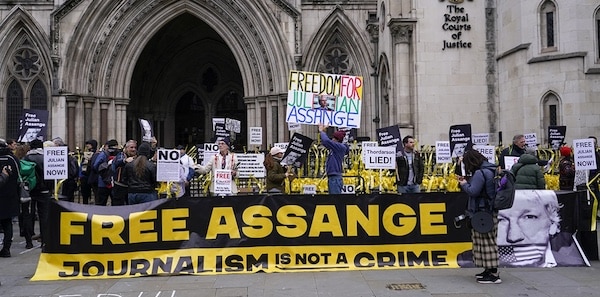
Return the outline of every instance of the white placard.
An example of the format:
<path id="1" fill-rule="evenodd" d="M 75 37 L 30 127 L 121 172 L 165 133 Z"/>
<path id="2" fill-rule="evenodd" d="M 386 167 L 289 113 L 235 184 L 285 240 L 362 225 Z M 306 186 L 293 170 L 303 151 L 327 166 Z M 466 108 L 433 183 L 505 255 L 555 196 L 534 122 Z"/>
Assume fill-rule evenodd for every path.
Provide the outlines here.
<path id="1" fill-rule="evenodd" d="M 504 159 L 505 168 L 506 170 L 510 170 L 512 166 L 518 162 L 518 159 L 521 157 L 515 156 L 505 156 Z"/>
<path id="2" fill-rule="evenodd" d="M 249 127 L 249 137 L 248 135 L 250 145 L 262 145 L 262 127 Z"/>
<path id="3" fill-rule="evenodd" d="M 473 148 L 479 152 L 489 160 L 487 161 L 493 164 L 495 163 L 495 148 L 494 146 L 486 145 L 474 145 Z"/>
<path id="4" fill-rule="evenodd" d="M 262 178 L 266 177 L 266 170 L 263 164 L 265 158 L 264 154 L 260 153 L 257 154 L 253 153 L 248 153 L 246 154 L 236 154 L 237 158 L 239 162 L 238 170 L 237 174 L 239 178 L 249 178 L 252 176 L 256 178 Z"/>
<path id="5" fill-rule="evenodd" d="M 297 123 L 294 123 L 288 122 L 288 130 L 292 132 L 299 132 L 301 129 L 301 124 Z"/>
<path id="6" fill-rule="evenodd" d="M 356 190 L 356 186 L 352 184 L 344 184 L 342 188 L 342 194 L 355 194 Z"/>
<path id="7" fill-rule="evenodd" d="M 205 166 L 211 161 L 213 160 L 215 154 L 219 151 L 218 148 L 218 144 L 212 143 L 205 143 L 204 145 L 203 154 L 203 158 L 202 165 Z"/>
<path id="8" fill-rule="evenodd" d="M 361 145 L 363 147 L 376 147 L 378 146 L 378 142 L 376 141 L 363 141 Z"/>
<path id="9" fill-rule="evenodd" d="M 227 194 L 227 195 L 232 193 L 232 188 L 231 184 L 232 180 L 232 175 L 231 170 L 223 169 L 219 169 L 215 170 L 215 176 L 213 176 L 214 182 L 214 193 L 217 194 Z"/>
<path id="10" fill-rule="evenodd" d="M 284 150 L 285 151 L 287 149 L 288 145 L 287 141 L 286 143 L 274 143 L 273 147 L 274 145 L 274 147 L 278 147 Z"/>
<path id="11" fill-rule="evenodd" d="M 590 138 L 585 139 L 577 139 L 573 140 L 574 159 L 575 165 L 576 170 L 592 170 L 597 169 L 598 163 L 596 165 L 594 140 Z"/>
<path id="12" fill-rule="evenodd" d="M 362 149 L 362 154 L 366 169 L 395 169 L 396 165 L 396 160 L 395 158 L 396 154 L 396 150 L 395 146 L 391 146 L 381 147 L 374 147 L 376 148 L 367 147 Z"/>
<path id="13" fill-rule="evenodd" d="M 488 133 L 474 133 L 476 134 L 472 134 L 472 143 L 475 145 L 488 145 L 489 143 L 489 138 L 490 134 Z"/>
<path id="14" fill-rule="evenodd" d="M 225 129 L 228 131 L 232 131 L 236 133 L 240 133 L 241 131 L 241 121 L 235 119 L 227 118 L 226 117 L 225 124 Z"/>
<path id="15" fill-rule="evenodd" d="M 449 141 L 436 141 L 436 164 L 448 163 L 452 163 L 452 158 L 450 149 L 450 145 Z"/>
<path id="16" fill-rule="evenodd" d="M 316 185 L 303 185 L 303 194 L 317 194 L 316 189 L 317 191 L 317 189 Z"/>
<path id="17" fill-rule="evenodd" d="M 158 149 L 157 156 L 157 181 L 162 181 L 166 182 L 171 181 L 180 181 L 180 172 L 181 168 L 180 155 L 180 150 Z"/>
<path id="18" fill-rule="evenodd" d="M 538 140 L 537 142 L 537 137 L 536 133 L 528 133 L 524 135 L 527 147 L 534 148 L 537 150 L 537 146 Z"/>
<path id="19" fill-rule="evenodd" d="M 68 178 L 68 147 L 64 146 L 59 147 L 44 147 L 44 180 L 57 180 L 64 179 Z M 37 182 L 43 182 L 42 180 Z"/>

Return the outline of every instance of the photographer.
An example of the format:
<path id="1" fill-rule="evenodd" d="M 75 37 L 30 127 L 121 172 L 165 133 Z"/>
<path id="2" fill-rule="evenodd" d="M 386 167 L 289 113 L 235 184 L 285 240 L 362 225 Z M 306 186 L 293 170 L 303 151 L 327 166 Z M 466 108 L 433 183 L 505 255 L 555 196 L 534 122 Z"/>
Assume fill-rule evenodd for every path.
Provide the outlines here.
<path id="1" fill-rule="evenodd" d="M 472 175 L 468 182 L 464 176 L 458 176 L 459 183 L 462 190 L 469 196 L 467 210 L 467 215 L 472 221 L 476 216 L 480 217 L 491 216 L 490 228 L 484 231 L 478 228 L 478 232 L 474 227 L 471 231 L 473 246 L 473 260 L 476 266 L 485 268 L 484 271 L 476 275 L 477 281 L 484 284 L 498 284 L 502 282 L 498 275 L 498 260 L 497 237 L 498 223 L 497 212 L 492 209 L 493 205 L 491 197 L 495 197 L 495 192 L 493 180 L 495 175 L 495 171 L 496 165 L 488 162 L 486 157 L 476 150 L 470 149 L 465 152 L 462 161 L 464 165 L 466 173 Z"/>

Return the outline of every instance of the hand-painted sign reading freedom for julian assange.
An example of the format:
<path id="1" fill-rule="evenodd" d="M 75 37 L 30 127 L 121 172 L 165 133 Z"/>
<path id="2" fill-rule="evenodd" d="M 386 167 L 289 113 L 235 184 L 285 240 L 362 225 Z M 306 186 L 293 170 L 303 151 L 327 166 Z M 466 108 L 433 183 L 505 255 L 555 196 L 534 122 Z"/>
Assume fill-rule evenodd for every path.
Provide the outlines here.
<path id="1" fill-rule="evenodd" d="M 361 103 L 362 99 L 363 79 L 361 76 L 354 76 L 297 71 L 292 70 L 289 77 L 287 106 L 286 113 L 286 122 L 292 123 L 309 124 L 315 125 L 322 124 L 330 126 L 354 128 L 360 128 Z"/>

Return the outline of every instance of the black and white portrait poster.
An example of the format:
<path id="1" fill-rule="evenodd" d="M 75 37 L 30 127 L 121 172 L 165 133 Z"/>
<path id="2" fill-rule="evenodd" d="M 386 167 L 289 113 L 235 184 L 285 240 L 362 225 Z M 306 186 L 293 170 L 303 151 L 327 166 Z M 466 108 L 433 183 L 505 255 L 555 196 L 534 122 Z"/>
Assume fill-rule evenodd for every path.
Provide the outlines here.
<path id="1" fill-rule="evenodd" d="M 298 133 L 294 133 L 292 136 L 282 159 L 281 164 L 286 165 L 294 165 L 294 167 L 299 167 L 306 161 L 310 147 L 314 140 L 308 137 Z"/>
<path id="2" fill-rule="evenodd" d="M 20 119 L 19 126 L 20 130 L 19 133 L 18 142 L 28 143 L 36 139 L 44 140 L 47 133 L 47 129 L 48 117 L 49 114 L 47 110 L 24 109 Z"/>
<path id="3" fill-rule="evenodd" d="M 560 147 L 564 142 L 564 140 L 566 136 L 566 131 L 567 127 L 565 126 L 549 126 L 548 129 L 548 141 L 550 145 L 551 148 L 556 150 L 560 148 Z"/>
<path id="4" fill-rule="evenodd" d="M 403 149 L 399 127 L 398 125 L 391 126 L 377 129 L 376 130 L 377 136 L 377 140 L 380 146 L 391 146 L 396 145 L 396 152 L 402 151 Z"/>
<path id="5" fill-rule="evenodd" d="M 468 147 L 472 147 L 472 135 L 471 124 L 463 124 L 457 125 L 450 126 L 449 133 L 450 149 L 452 153 L 451 157 L 459 157 L 463 155 L 465 151 Z"/>
<path id="6" fill-rule="evenodd" d="M 151 124 L 148 120 L 139 118 L 139 121 L 141 129 L 142 137 L 142 141 L 145 142 L 151 142 L 153 137 L 152 128 Z"/>

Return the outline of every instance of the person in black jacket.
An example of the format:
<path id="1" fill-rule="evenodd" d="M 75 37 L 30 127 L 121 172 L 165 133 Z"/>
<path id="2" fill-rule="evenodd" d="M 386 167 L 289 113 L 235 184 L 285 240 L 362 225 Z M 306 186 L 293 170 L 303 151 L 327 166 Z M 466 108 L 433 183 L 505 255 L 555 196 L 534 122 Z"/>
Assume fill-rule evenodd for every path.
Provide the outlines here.
<path id="1" fill-rule="evenodd" d="M 398 193 L 416 193 L 420 192 L 420 185 L 422 181 L 424 173 L 424 161 L 419 152 L 414 149 L 415 141 L 412 136 L 409 135 L 403 138 L 403 151 L 397 153 L 396 157 L 397 165 L 397 187 Z"/>
<path id="2" fill-rule="evenodd" d="M 20 204 L 18 180 L 18 167 L 17 162 L 6 142 L 4 139 L 0 139 L 0 209 L 0 224 L 4 234 L 3 247 L 0 251 L 0 257 L 11 257 L 10 248 L 12 243 L 13 233 L 13 218 L 19 215 L 20 208 Z"/>
<path id="3" fill-rule="evenodd" d="M 35 220 L 35 214 L 37 210 L 40 228 L 40 238 L 42 242 L 42 246 L 44 246 L 45 242 L 44 236 L 46 231 L 49 205 L 54 185 L 53 186 L 53 181 L 43 179 L 44 175 L 43 171 L 44 169 L 44 159 L 43 142 L 37 139 L 30 142 L 30 149 L 27 154 L 23 159 L 36 163 L 35 169 L 37 181 L 35 188 L 30 189 L 30 195 L 32 199 L 31 214 L 32 212 L 32 220 Z"/>
<path id="4" fill-rule="evenodd" d="M 526 140 L 524 135 L 518 134 L 513 137 L 512 144 L 502 150 L 498 160 L 499 165 L 502 169 L 506 169 L 505 158 L 510 156 L 515 157 L 519 157 L 525 153 L 526 153 Z"/>
<path id="5" fill-rule="evenodd" d="M 158 195 L 156 189 L 157 182 L 156 169 L 156 165 L 152 162 L 150 160 L 154 154 L 149 144 L 145 142 L 139 146 L 137 157 L 132 162 L 125 164 L 125 172 L 123 182 L 127 184 L 128 192 L 128 204 L 135 204 L 153 201 L 158 199 Z"/>

